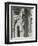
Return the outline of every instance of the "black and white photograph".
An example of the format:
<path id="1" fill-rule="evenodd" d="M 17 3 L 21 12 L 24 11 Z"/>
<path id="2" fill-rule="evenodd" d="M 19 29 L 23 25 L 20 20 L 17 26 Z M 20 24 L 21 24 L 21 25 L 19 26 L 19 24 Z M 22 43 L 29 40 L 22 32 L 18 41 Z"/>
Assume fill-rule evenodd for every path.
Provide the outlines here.
<path id="1" fill-rule="evenodd" d="M 9 4 L 9 6 L 8 7 L 6 7 L 6 32 L 8 32 L 8 33 L 6 33 L 6 38 L 7 38 L 7 40 L 9 40 L 9 42 L 20 42 L 20 41 L 23 42 L 23 41 L 36 41 L 36 17 L 37 15 L 36 15 L 36 4 L 33 5 L 33 4 L 30 5 L 30 4 L 28 5 L 27 3 L 26 5 L 23 4 L 22 6 L 21 4 L 12 4 L 13 3 Z M 6 5 L 7 6 L 8 4 Z M 7 17 L 7 16 L 9 16 Z M 9 8 L 8 8 L 9 7 Z M 9 11 L 8 10 L 9 10 Z M 8 12 L 8 13 L 7 12 Z M 8 22 L 9 21 L 9 22 Z M 9 30 L 9 31 L 8 30 Z M 8 38 L 7 37 L 8 37 Z"/>

